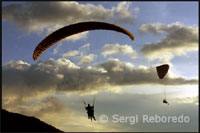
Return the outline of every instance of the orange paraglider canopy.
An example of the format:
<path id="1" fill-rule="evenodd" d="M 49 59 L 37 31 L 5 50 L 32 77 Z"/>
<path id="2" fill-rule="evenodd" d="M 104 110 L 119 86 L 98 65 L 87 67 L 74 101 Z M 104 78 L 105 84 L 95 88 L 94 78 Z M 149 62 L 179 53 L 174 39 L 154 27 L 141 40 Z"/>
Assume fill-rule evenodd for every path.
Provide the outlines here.
<path id="1" fill-rule="evenodd" d="M 167 73 L 169 69 L 169 65 L 167 64 L 163 64 L 165 65 L 157 66 L 156 68 L 158 76 L 160 79 L 163 79 Z"/>
<path id="2" fill-rule="evenodd" d="M 110 30 L 123 33 L 130 37 L 131 40 L 134 40 L 134 35 L 132 33 L 125 29 L 121 27 L 116 25 L 103 22 L 98 22 L 92 21 L 90 22 L 82 22 L 63 27 L 52 33 L 42 40 L 35 49 L 33 55 L 33 59 L 35 60 L 48 48 L 53 45 L 57 42 L 65 38 L 75 34 L 90 30 Z"/>

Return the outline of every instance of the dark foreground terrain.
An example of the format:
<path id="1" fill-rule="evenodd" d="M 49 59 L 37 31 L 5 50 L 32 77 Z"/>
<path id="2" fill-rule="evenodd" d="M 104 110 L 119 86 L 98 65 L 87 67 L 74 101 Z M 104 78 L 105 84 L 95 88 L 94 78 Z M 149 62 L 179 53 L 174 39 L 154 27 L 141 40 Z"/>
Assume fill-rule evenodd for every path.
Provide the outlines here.
<path id="1" fill-rule="evenodd" d="M 7 111 L 3 109 L 1 109 L 1 131 L 4 132 L 64 132 L 52 126 L 45 123 L 34 117 L 27 116 L 15 113 L 12 113 Z"/>

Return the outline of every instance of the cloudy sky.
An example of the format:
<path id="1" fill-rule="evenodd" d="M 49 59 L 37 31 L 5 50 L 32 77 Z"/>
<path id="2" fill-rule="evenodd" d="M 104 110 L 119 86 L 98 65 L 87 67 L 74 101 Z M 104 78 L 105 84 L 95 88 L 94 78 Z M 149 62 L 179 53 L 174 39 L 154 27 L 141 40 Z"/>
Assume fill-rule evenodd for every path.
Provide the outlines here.
<path id="1" fill-rule="evenodd" d="M 198 22 L 198 2 L 2 2 L 2 62 L 3 66 L 2 71 L 2 98 L 3 108 L 8 110 L 26 115 L 34 116 L 64 131 L 164 131 L 198 131 Z M 125 35 L 114 31 L 106 31 L 102 30 L 85 32 L 71 36 L 58 42 L 47 50 L 35 61 L 32 58 L 34 49 L 43 38 L 54 31 L 64 26 L 84 21 L 98 21 L 112 23 L 124 27 L 136 36 L 134 42 Z M 142 119 L 144 115 L 153 116 L 157 115 L 167 117 L 173 116 L 178 117 L 182 115 L 190 118 L 190 122 L 176 123 L 144 123 Z M 92 103 L 94 95 L 96 97 L 95 106 L 95 115 L 98 121 L 92 122 L 87 119 L 87 115 L 80 97 L 85 99 L 87 103 Z M 167 63 L 171 66 L 165 78 L 161 80 L 157 76 L 155 66 Z M 113 122 L 113 115 L 124 116 L 138 116 L 139 122 L 131 125 L 130 121 L 122 122 Z M 102 114 L 108 115 L 108 123 L 101 123 L 99 118 Z M 162 99 L 166 97 L 170 104 L 169 106 L 162 103 Z"/>

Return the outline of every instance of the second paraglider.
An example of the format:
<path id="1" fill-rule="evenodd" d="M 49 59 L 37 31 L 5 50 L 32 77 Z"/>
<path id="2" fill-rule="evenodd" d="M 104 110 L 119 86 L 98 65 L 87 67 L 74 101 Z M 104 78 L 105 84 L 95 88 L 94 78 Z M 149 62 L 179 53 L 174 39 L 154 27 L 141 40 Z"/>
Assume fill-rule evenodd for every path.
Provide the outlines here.
<path id="1" fill-rule="evenodd" d="M 169 69 L 169 65 L 167 64 L 163 64 L 165 65 L 157 66 L 156 68 L 158 77 L 161 79 L 163 79 L 166 75 L 167 74 Z M 163 99 L 163 103 L 166 104 L 170 105 L 168 104 L 170 103 L 166 100 L 166 91 L 164 88 L 164 96 L 165 98 Z"/>

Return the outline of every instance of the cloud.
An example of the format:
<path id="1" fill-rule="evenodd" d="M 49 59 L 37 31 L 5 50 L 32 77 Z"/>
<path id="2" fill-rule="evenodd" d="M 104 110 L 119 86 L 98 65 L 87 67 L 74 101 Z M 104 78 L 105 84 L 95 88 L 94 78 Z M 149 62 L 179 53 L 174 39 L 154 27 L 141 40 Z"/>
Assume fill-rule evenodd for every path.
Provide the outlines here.
<path id="1" fill-rule="evenodd" d="M 36 32 L 40 33 L 44 31 L 49 32 L 49 30 L 56 29 L 61 27 L 67 24 L 70 24 L 83 21 L 110 21 L 123 23 L 132 24 L 134 20 L 132 15 L 137 13 L 138 10 L 129 10 L 132 9 L 131 4 L 130 2 L 119 2 L 119 4 L 115 8 L 114 5 L 111 9 L 107 8 L 106 9 L 103 5 L 85 4 L 81 4 L 77 2 L 73 2 L 72 1 L 68 2 L 28 2 L 21 4 L 13 4 L 7 5 L 2 8 L 2 15 L 3 21 L 7 21 L 16 24 L 19 29 L 26 29 L 30 32 Z"/>
<path id="2" fill-rule="evenodd" d="M 93 61 L 97 56 L 98 55 L 91 54 L 87 55 L 87 53 L 90 49 L 90 43 L 86 43 L 85 45 L 81 46 L 78 50 L 74 50 L 66 52 L 67 53 L 62 54 L 62 57 L 73 57 L 78 60 L 79 63 L 78 64 L 86 65 Z"/>
<path id="3" fill-rule="evenodd" d="M 48 97 L 40 101 L 38 101 L 40 102 L 35 104 L 37 105 L 33 105 L 33 108 L 29 107 L 27 108 L 32 110 L 28 111 L 26 112 L 32 112 L 34 116 L 40 116 L 51 113 L 58 113 L 69 112 L 69 110 L 68 110 L 66 105 L 63 103 L 65 102 L 63 102 L 57 98 L 52 96 L 48 96 Z"/>
<path id="4" fill-rule="evenodd" d="M 86 44 L 80 47 L 79 50 L 81 54 L 84 54 L 90 50 L 91 43 L 90 45 L 90 43 L 86 43 Z"/>
<path id="5" fill-rule="evenodd" d="M 194 97 L 189 97 L 179 98 L 175 98 L 176 102 L 179 103 L 188 103 L 186 104 L 192 103 L 198 105 L 199 104 L 198 101 L 198 96 Z"/>
<path id="6" fill-rule="evenodd" d="M 136 58 L 137 53 L 136 52 L 132 47 L 126 44 L 125 45 L 115 44 L 105 44 L 103 48 L 103 50 L 102 55 L 106 56 L 114 54 L 122 54 L 130 56 L 132 58 Z"/>
<path id="7" fill-rule="evenodd" d="M 159 41 L 146 44 L 145 45 L 141 50 L 145 57 L 149 59 L 150 60 L 160 59 L 161 60 L 165 60 L 169 61 L 171 59 L 175 56 L 178 55 L 178 56 L 187 54 L 188 52 L 197 51 L 198 49 L 198 29 L 197 27 L 193 27 L 185 26 L 181 24 L 177 23 L 169 25 L 159 24 L 143 24 L 140 28 L 140 32 L 143 33 L 147 33 L 160 34 L 165 33 L 166 35 Z"/>
<path id="8" fill-rule="evenodd" d="M 165 76 L 167 77 L 162 80 L 159 80 L 156 72 L 155 67 L 150 67 L 148 68 L 144 66 L 139 66 L 139 68 L 135 68 L 131 63 L 126 63 L 122 62 L 117 59 L 111 59 L 106 62 L 100 65 L 108 72 L 106 73 L 109 78 L 108 83 L 114 85 L 141 85 L 150 84 L 154 85 L 158 84 L 169 85 L 176 85 L 193 84 L 197 84 L 197 80 L 195 79 L 187 80 L 182 77 L 173 77 L 170 73 Z"/>
<path id="9" fill-rule="evenodd" d="M 5 108 L 10 111 L 26 115 L 30 116 L 41 117 L 42 117 L 47 114 L 51 114 L 67 112 L 69 113 L 70 112 L 66 105 L 63 102 L 57 98 L 53 96 L 48 96 L 46 97 L 42 97 L 41 99 L 37 99 L 33 97 L 30 98 L 33 98 L 25 101 L 27 102 L 23 102 L 12 100 L 17 104 L 13 105 L 12 103 L 8 103 L 4 102 L 3 104 L 3 108 Z M 8 97 L 7 99 L 11 98 L 12 97 Z"/>
<path id="10" fill-rule="evenodd" d="M 106 125 L 114 126 L 118 128 L 118 132 L 128 132 L 132 131 L 139 132 L 144 132 L 151 131 L 149 132 L 163 131 L 161 132 L 168 131 L 197 131 L 198 127 L 198 107 L 194 103 L 190 103 L 186 104 L 178 100 L 174 101 L 172 99 L 168 99 L 170 103 L 170 106 L 166 106 L 166 105 L 162 103 L 162 95 L 158 94 L 147 95 L 141 94 L 124 93 L 120 94 L 114 93 L 116 94 L 107 93 L 103 93 L 99 94 L 98 99 L 99 99 L 97 108 L 98 108 L 98 115 L 104 114 L 108 115 L 109 121 Z M 142 120 L 143 115 L 153 116 L 157 115 L 162 116 L 179 116 L 183 114 L 185 116 L 189 116 L 190 118 L 190 122 L 188 123 L 171 123 L 173 122 L 167 123 L 143 123 Z M 134 116 L 138 115 L 138 123 L 131 125 L 129 120 L 126 122 L 122 122 L 114 123 L 111 121 L 114 114 L 118 114 L 120 116 Z M 179 125 L 180 126 L 175 126 L 175 125 Z M 110 109 L 112 106 L 112 110 Z M 192 128 L 190 127 L 193 126 Z"/>
<path id="11" fill-rule="evenodd" d="M 147 95 L 143 94 L 123 93 L 118 93 L 102 92 L 99 93 L 95 102 L 95 116 L 97 120 L 96 122 L 92 122 L 88 120 L 86 112 L 80 100 L 78 95 L 65 95 L 62 100 L 56 97 L 52 96 L 44 97 L 43 99 L 39 99 L 39 101 L 33 102 L 36 99 L 32 99 L 31 102 L 24 104 L 19 103 L 14 105 L 12 109 L 23 114 L 35 116 L 48 123 L 66 132 L 79 131 L 84 131 L 86 132 L 91 131 L 102 132 L 113 131 L 117 132 L 121 131 L 125 132 L 134 131 L 142 132 L 147 131 L 155 132 L 156 131 L 180 131 L 178 132 L 187 131 L 197 131 L 198 127 L 198 107 L 195 103 L 191 102 L 186 103 L 181 99 L 175 98 L 175 100 L 169 98 L 170 106 L 166 106 L 162 101 L 163 95 L 159 94 L 153 94 Z M 153 116 L 157 115 L 162 116 L 178 116 L 182 115 L 191 117 L 189 123 L 164 123 L 142 123 L 142 116 L 144 115 Z M 120 116 L 134 116 L 138 115 L 139 120 L 137 124 L 131 125 L 129 120 L 126 122 L 121 122 L 116 123 L 112 122 L 112 115 L 117 114 Z M 109 119 L 108 123 L 103 124 L 99 122 L 99 118 L 101 114 L 106 114 Z M 92 95 L 88 95 L 84 97 L 87 103 L 92 101 L 91 97 L 93 97 Z M 174 126 L 178 124 L 180 126 Z"/>
<path id="12" fill-rule="evenodd" d="M 116 6 L 118 7 L 114 8 L 114 13 L 116 17 L 113 19 L 115 19 L 115 23 L 118 24 L 133 24 L 134 21 L 136 17 L 136 15 L 139 11 L 139 8 L 134 8 L 130 11 L 129 7 L 131 6 L 131 2 L 127 2 L 123 1 L 125 2 L 121 2 Z M 135 16 L 132 15 L 134 14 Z"/>
<path id="13" fill-rule="evenodd" d="M 79 51 L 77 50 L 72 50 L 74 51 L 70 51 L 66 53 L 62 54 L 62 57 L 71 57 L 75 56 L 79 54 Z"/>
<path id="14" fill-rule="evenodd" d="M 23 61 L 11 62 L 6 65 L 2 67 L 2 92 L 4 99 L 8 96 L 18 100 L 22 101 L 26 98 L 34 96 L 38 97 L 56 93 L 56 92 L 73 93 L 91 93 L 106 90 L 115 91 L 113 92 L 119 91 L 119 88 L 115 88 L 129 85 L 154 85 L 158 84 L 165 85 L 196 85 L 199 81 L 196 79 L 186 79 L 183 77 L 174 77 L 168 74 L 165 79 L 161 80 L 158 79 L 155 67 L 142 67 L 136 68 L 130 63 L 122 62 L 116 59 L 111 59 L 104 63 L 99 66 L 102 69 L 92 68 L 81 68 L 70 61 L 64 58 L 57 59 L 59 60 L 50 59 L 44 62 L 40 61 L 35 64 L 29 64 Z"/>
<path id="15" fill-rule="evenodd" d="M 72 50 L 65 53 L 64 53 L 59 54 L 63 57 L 73 57 L 79 55 L 83 55 L 87 53 L 90 49 L 90 43 L 86 43 L 86 44 L 82 46 L 77 50 Z M 60 51 L 58 50 L 61 50 L 63 45 L 62 44 L 58 44 L 56 47 L 55 49 L 54 47 L 53 53 L 56 54 Z"/>
<path id="16" fill-rule="evenodd" d="M 64 101 L 62 98 L 62 100 L 58 98 L 55 96 L 51 96 L 43 97 L 39 99 L 34 99 L 36 98 L 31 97 L 31 99 L 25 103 L 23 102 L 15 101 L 16 104 L 12 105 L 14 104 L 9 103 L 5 104 L 6 100 L 4 98 L 3 101 L 3 108 L 9 111 L 19 113 L 24 115 L 33 116 L 38 118 L 43 121 L 60 129 L 67 132 L 71 132 L 76 130 L 81 131 L 89 131 L 87 130 L 94 131 L 103 131 L 107 129 L 111 130 L 112 131 L 118 131 L 114 128 L 111 128 L 107 125 L 103 125 L 98 122 L 92 123 L 91 123 L 90 119 L 89 121 L 86 115 L 86 112 L 83 106 L 80 106 L 80 99 L 76 97 L 70 96 L 68 97 L 66 94 Z M 11 98 L 13 97 L 8 97 Z"/>
<path id="17" fill-rule="evenodd" d="M 90 43 L 88 43 L 82 46 L 77 50 L 68 51 L 67 53 L 62 54 L 62 57 L 73 57 L 78 60 L 78 64 L 83 65 L 87 65 L 93 61 L 93 60 L 97 58 L 97 55 L 91 54 L 87 55 L 87 53 L 90 49 Z"/>
<path id="18" fill-rule="evenodd" d="M 88 54 L 90 55 L 82 56 L 78 57 L 80 58 L 80 64 L 85 64 L 86 65 L 93 61 L 97 56 L 93 54 Z"/>
<path id="19" fill-rule="evenodd" d="M 98 95 L 96 100 L 95 109 L 95 115 L 98 121 L 90 123 L 92 122 L 87 119 L 86 111 L 85 111 L 83 106 L 81 106 L 81 102 L 77 95 L 65 96 L 65 100 L 58 102 L 65 102 L 65 109 L 67 106 L 67 111 L 56 112 L 51 112 L 47 111 L 46 116 L 44 113 L 38 117 L 48 123 L 57 127 L 67 132 L 72 131 L 106 131 L 121 131 L 125 132 L 132 131 L 150 131 L 154 132 L 159 130 L 160 131 L 196 131 L 198 128 L 198 106 L 193 103 L 185 103 L 180 100 L 176 99 L 177 100 L 168 99 L 170 103 L 170 106 L 167 106 L 161 102 L 163 97 L 161 94 L 155 94 L 147 95 L 141 94 L 123 93 L 119 94 L 115 93 L 103 92 Z M 190 117 L 190 123 L 171 123 L 173 122 L 162 124 L 164 123 L 142 123 L 142 115 L 155 116 L 155 115 L 162 116 L 178 116 L 182 115 Z M 111 117 L 115 114 L 117 114 L 120 116 L 134 116 L 138 115 L 139 120 L 137 124 L 131 125 L 129 120 L 126 122 L 121 122 L 116 123 L 112 122 L 113 118 Z M 106 114 L 109 119 L 108 123 L 103 124 L 99 122 L 99 115 Z M 43 105 L 43 103 L 47 103 L 41 101 L 39 105 Z M 87 95 L 88 99 L 93 95 Z M 44 107 L 48 107 L 48 105 L 44 104 Z M 178 124 L 180 126 L 174 126 Z M 29 107 L 34 107 L 33 105 Z"/>

